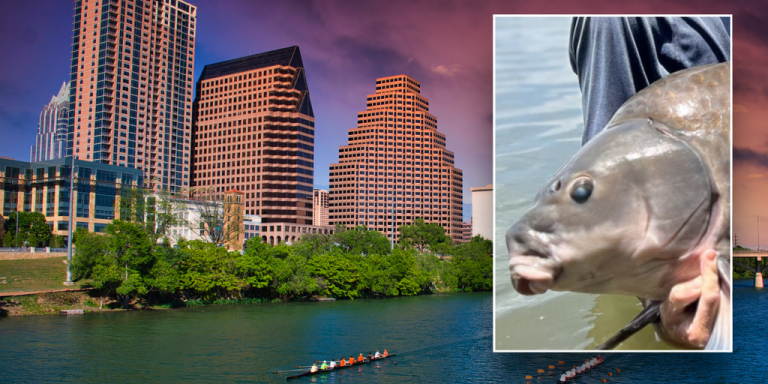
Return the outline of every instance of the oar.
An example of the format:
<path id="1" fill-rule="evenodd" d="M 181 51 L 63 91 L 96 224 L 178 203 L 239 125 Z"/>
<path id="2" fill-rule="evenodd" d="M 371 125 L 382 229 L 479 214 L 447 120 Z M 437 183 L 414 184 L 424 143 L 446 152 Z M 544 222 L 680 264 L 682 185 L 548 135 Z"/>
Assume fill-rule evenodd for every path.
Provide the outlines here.
<path id="1" fill-rule="evenodd" d="M 283 370 L 273 371 L 274 374 L 285 372 L 291 372 L 296 371 L 305 370 L 307 369 L 292 369 L 290 370 Z"/>

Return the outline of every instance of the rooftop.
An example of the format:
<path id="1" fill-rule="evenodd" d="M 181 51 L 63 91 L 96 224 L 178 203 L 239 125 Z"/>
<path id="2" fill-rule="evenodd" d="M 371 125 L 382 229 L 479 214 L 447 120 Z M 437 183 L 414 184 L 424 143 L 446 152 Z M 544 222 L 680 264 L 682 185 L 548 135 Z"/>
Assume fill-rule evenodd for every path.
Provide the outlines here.
<path id="1" fill-rule="evenodd" d="M 278 65 L 289 66 L 296 68 L 304 68 L 298 45 L 289 47 L 239 58 L 212 64 L 206 65 L 201 74 L 199 81 L 225 76 L 250 70 Z"/>

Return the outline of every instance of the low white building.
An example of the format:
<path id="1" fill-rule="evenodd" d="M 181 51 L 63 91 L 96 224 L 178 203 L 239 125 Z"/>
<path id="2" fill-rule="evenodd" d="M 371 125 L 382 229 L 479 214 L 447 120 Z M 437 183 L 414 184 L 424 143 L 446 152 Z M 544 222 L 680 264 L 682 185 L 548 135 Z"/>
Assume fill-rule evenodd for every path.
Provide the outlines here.
<path id="1" fill-rule="evenodd" d="M 261 222 L 261 216 L 255 215 L 245 214 L 243 222 L 244 234 L 244 241 L 254 237 L 259 237 Z"/>
<path id="2" fill-rule="evenodd" d="M 471 188 L 472 198 L 472 208 L 471 235 L 472 237 L 480 235 L 484 238 L 489 240 L 493 239 L 493 186 L 490 184 L 484 187 Z"/>

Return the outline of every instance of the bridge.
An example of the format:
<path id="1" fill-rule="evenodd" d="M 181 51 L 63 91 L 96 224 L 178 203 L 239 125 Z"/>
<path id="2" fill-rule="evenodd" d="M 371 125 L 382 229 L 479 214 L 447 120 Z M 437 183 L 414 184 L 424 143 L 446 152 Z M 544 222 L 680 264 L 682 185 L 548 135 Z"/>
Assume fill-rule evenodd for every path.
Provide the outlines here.
<path id="1" fill-rule="evenodd" d="M 732 255 L 733 263 L 738 265 L 750 271 L 755 274 L 755 288 L 763 288 L 763 273 L 768 272 L 768 266 L 763 266 L 762 262 L 763 258 L 768 258 L 768 250 L 733 250 Z M 738 258 L 756 258 L 755 268 L 736 260 Z"/>

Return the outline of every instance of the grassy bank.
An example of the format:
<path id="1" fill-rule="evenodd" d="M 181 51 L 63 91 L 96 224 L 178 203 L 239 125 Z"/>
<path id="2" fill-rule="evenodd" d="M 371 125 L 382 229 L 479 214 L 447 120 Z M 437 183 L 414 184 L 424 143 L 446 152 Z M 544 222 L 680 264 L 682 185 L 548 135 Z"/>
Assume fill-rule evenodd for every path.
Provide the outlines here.
<path id="1" fill-rule="evenodd" d="M 76 309 L 83 309 L 87 311 L 98 311 L 99 301 L 89 296 L 87 292 L 53 292 L 34 295 L 10 297 L 0 299 L 0 316 L 21 316 L 51 314 L 58 314 L 61 310 Z"/>
<path id="2" fill-rule="evenodd" d="M 52 258 L 21 260 L 0 260 L 0 292 L 32 291 L 53 290 L 65 288 L 62 283 L 66 280 L 66 257 L 53 257 Z M 85 280 L 77 282 L 71 288 L 80 288 L 85 286 L 91 281 Z"/>

